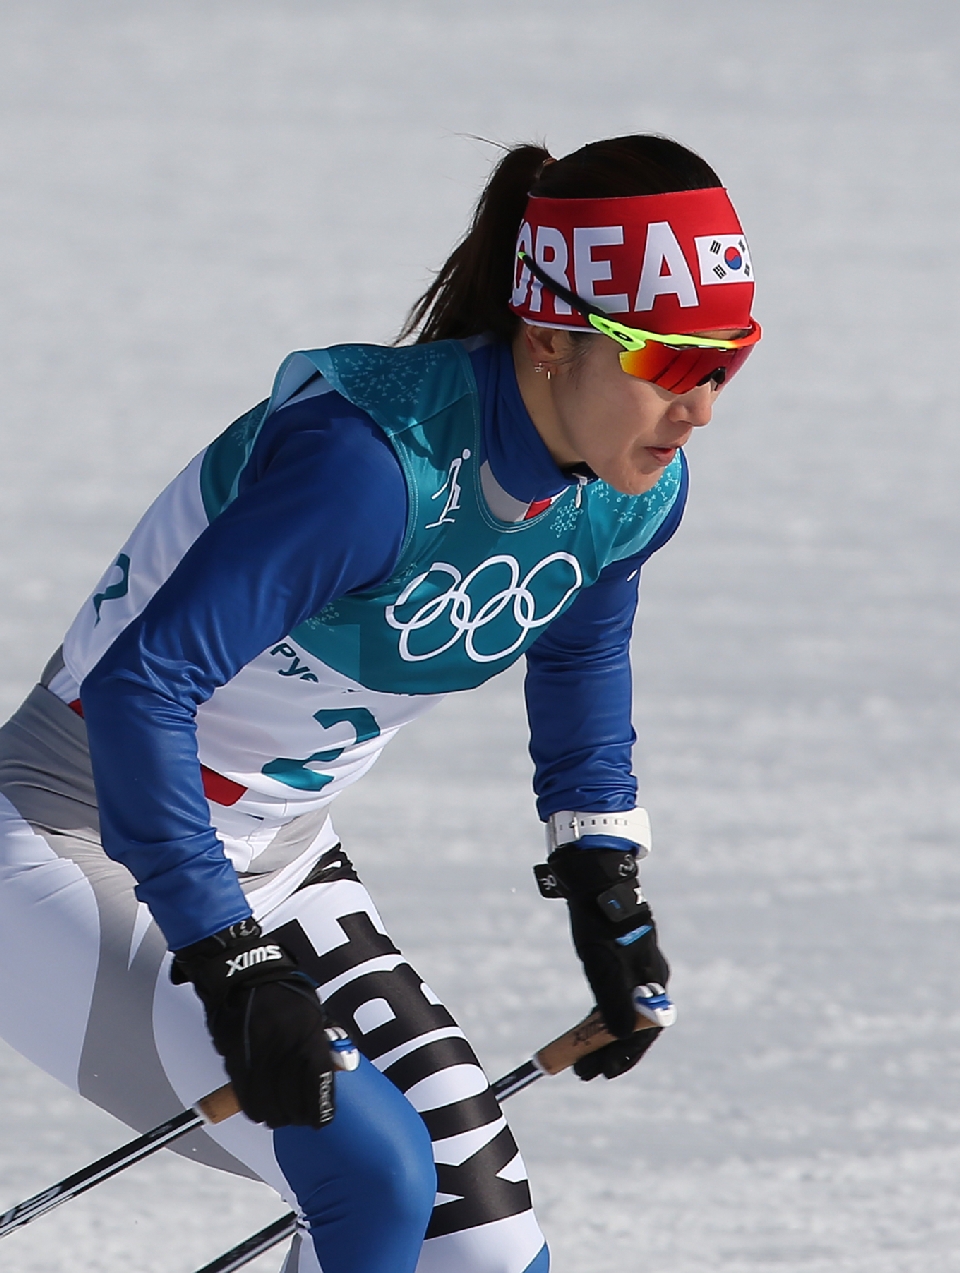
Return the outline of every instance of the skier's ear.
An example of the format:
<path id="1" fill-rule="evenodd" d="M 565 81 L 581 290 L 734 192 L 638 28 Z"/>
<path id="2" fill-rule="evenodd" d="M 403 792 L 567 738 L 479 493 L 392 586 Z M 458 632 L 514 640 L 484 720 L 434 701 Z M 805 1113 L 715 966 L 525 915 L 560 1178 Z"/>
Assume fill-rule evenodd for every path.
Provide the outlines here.
<path id="1" fill-rule="evenodd" d="M 522 337 L 521 346 L 536 369 L 541 365 L 548 366 L 566 362 L 572 357 L 574 344 L 570 332 L 555 328 L 524 324 L 522 328 Z"/>

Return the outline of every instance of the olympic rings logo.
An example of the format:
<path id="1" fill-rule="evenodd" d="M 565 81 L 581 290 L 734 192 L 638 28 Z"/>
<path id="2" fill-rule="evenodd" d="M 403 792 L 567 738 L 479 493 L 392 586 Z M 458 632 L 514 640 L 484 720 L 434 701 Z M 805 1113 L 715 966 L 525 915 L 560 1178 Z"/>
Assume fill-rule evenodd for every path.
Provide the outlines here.
<path id="1" fill-rule="evenodd" d="M 530 632 L 547 624 L 560 613 L 568 600 L 582 585 L 583 575 L 577 558 L 568 553 L 558 551 L 542 559 L 521 579 L 521 567 L 513 556 L 504 554 L 490 557 L 478 565 L 464 577 L 458 568 L 445 562 L 434 562 L 428 570 L 411 580 L 393 603 L 384 608 L 387 624 L 400 633 L 399 654 L 405 662 L 417 662 L 436 658 L 450 649 L 463 637 L 466 655 L 477 664 L 491 662 L 510 656 L 521 647 Z M 573 581 L 547 613 L 537 615 L 537 600 L 530 588 L 534 580 L 557 562 L 572 570 Z M 509 608 L 519 631 L 516 640 L 495 652 L 481 652 L 476 647 L 476 637 Z M 425 601 L 406 619 L 398 618 L 397 611 L 407 603 L 433 573 L 445 574 L 453 581 L 447 590 Z M 409 647 L 412 634 L 422 632 L 445 617 L 454 632 L 436 648 L 415 654 Z M 508 583 L 479 604 L 469 591 L 484 572 L 504 566 L 510 574 Z M 555 576 L 546 586 L 554 595 L 564 585 Z"/>

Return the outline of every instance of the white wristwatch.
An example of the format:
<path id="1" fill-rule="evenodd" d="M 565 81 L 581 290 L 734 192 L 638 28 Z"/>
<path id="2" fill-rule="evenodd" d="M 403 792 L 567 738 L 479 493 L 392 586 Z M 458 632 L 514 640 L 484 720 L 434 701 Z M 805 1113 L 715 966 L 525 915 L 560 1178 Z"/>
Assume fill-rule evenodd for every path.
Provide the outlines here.
<path id="1" fill-rule="evenodd" d="M 551 815 L 546 824 L 546 837 L 548 854 L 561 845 L 577 841 L 583 836 L 602 834 L 624 837 L 639 845 L 637 858 L 644 858 L 651 852 L 652 840 L 649 816 L 644 808 L 638 807 L 628 811 L 602 812 L 561 811 Z"/>

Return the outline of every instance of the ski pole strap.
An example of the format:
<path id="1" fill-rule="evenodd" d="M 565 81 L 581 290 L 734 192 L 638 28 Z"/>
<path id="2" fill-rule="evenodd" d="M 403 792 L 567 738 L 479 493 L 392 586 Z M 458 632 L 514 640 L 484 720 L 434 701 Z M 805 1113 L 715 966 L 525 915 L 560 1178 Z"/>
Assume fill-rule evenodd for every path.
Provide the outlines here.
<path id="1" fill-rule="evenodd" d="M 588 835 L 607 835 L 620 837 L 638 844 L 637 858 L 643 858 L 649 855 L 652 847 L 652 837 L 649 815 L 643 807 L 637 807 L 631 810 L 616 812 L 590 812 L 562 811 L 551 814 L 546 823 L 546 838 L 548 854 L 562 845 L 573 843 Z"/>

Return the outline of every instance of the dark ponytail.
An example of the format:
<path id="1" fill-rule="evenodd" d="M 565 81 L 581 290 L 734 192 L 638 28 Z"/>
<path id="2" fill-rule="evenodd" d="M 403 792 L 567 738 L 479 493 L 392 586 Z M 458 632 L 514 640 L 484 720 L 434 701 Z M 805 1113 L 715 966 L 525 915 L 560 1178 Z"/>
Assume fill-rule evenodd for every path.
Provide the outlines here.
<path id="1" fill-rule="evenodd" d="M 623 197 L 717 187 L 722 184 L 714 170 L 698 155 L 668 138 L 652 135 L 634 135 L 591 143 L 555 162 L 544 147 L 524 144 L 508 151 L 495 168 L 479 200 L 469 230 L 437 274 L 436 279 L 410 310 L 397 342 L 416 336 L 416 343 L 465 338 L 487 332 L 504 341 L 512 340 L 520 320 L 506 307 L 513 277 L 517 235 L 529 194 L 558 198 Z"/>
<path id="2" fill-rule="evenodd" d="M 523 145 L 510 149 L 498 163 L 478 201 L 470 227 L 438 273 L 432 284 L 411 309 L 398 339 L 402 342 L 419 329 L 417 343 L 466 337 L 488 331 L 509 341 L 515 328 L 515 317 L 506 307 L 506 281 L 511 278 L 517 234 L 525 210 L 528 194 L 545 162 L 551 157 L 543 146 Z"/>

